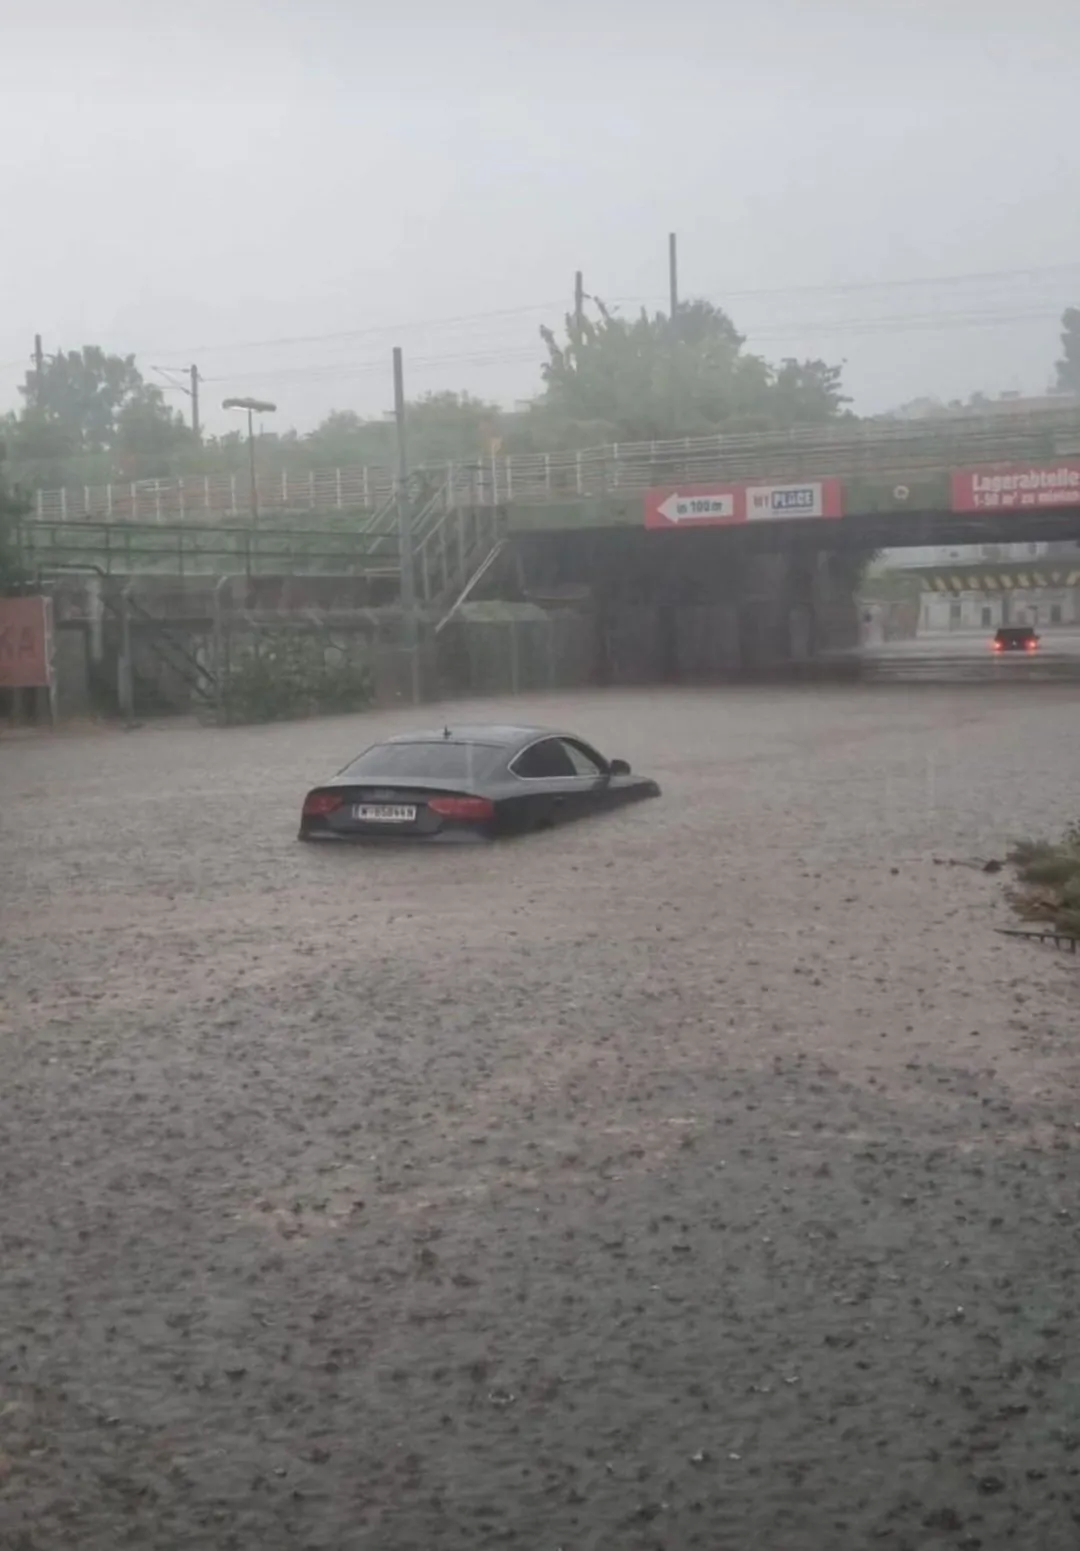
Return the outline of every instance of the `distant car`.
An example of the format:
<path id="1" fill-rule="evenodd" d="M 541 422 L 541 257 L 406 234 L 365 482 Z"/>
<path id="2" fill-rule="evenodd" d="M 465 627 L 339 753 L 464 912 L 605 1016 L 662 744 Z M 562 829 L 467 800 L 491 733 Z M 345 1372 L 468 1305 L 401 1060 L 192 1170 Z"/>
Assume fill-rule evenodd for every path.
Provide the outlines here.
<path id="1" fill-rule="evenodd" d="M 632 775 L 625 760 L 607 759 L 577 736 L 536 727 L 471 725 L 405 734 L 371 747 L 327 782 L 310 790 L 303 803 L 299 839 L 450 841 L 490 839 L 544 829 L 661 795 L 656 781 Z"/>
<path id="2" fill-rule="evenodd" d="M 1040 638 L 1032 626 L 1018 626 L 1016 627 L 1000 627 L 993 638 L 992 646 L 993 652 L 1031 652 L 1037 650 Z"/>

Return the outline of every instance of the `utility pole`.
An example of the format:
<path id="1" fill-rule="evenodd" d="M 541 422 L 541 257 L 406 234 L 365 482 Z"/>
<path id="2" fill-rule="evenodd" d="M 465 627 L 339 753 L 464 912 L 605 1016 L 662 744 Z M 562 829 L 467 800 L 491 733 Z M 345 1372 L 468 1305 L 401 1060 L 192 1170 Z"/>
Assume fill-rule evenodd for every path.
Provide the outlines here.
<path id="1" fill-rule="evenodd" d="M 199 394 L 200 374 L 197 366 L 193 364 L 189 369 L 191 408 L 191 425 L 194 439 L 197 444 L 201 444 L 201 428 Z"/>
<path id="2" fill-rule="evenodd" d="M 39 409 L 43 407 L 44 393 L 44 357 L 42 335 L 36 332 L 34 340 L 35 386 L 35 407 Z"/>
<path id="3" fill-rule="evenodd" d="M 401 600 L 406 648 L 409 656 L 413 705 L 419 703 L 418 629 L 412 537 L 412 517 L 409 492 L 406 438 L 406 414 L 402 351 L 400 347 L 393 347 L 393 386 L 397 449 L 396 495 L 401 583 Z"/>
<path id="4" fill-rule="evenodd" d="M 669 329 L 671 368 L 671 409 L 673 434 L 677 433 L 680 423 L 682 406 L 679 385 L 679 337 L 677 316 L 679 304 L 677 249 L 677 235 L 672 232 L 669 236 L 669 270 L 670 312 Z"/>
<path id="5" fill-rule="evenodd" d="M 673 335 L 674 335 L 679 302 L 677 247 L 677 238 L 675 233 L 669 233 L 669 278 L 670 300 L 670 316 Z"/>
<path id="6" fill-rule="evenodd" d="M 580 270 L 575 273 L 574 302 L 574 308 L 575 326 L 578 333 L 582 330 L 584 319 L 584 305 L 585 295 L 583 287 L 583 274 Z"/>

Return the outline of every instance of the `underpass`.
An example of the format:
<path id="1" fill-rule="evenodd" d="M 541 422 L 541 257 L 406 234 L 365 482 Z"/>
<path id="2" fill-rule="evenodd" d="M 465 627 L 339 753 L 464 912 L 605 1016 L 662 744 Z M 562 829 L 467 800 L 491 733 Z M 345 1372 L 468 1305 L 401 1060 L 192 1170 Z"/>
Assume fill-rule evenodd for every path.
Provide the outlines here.
<path id="1" fill-rule="evenodd" d="M 996 653 L 992 648 L 992 633 L 945 636 L 925 636 L 826 655 L 819 664 L 822 675 L 856 680 L 868 684 L 947 684 L 1012 691 L 1049 683 L 1080 683 L 1080 631 L 1044 631 L 1037 650 L 1029 653 Z"/>
<path id="2" fill-rule="evenodd" d="M 238 657 L 255 649 L 267 596 L 292 628 L 308 628 L 331 651 L 334 623 L 391 643 L 385 675 L 373 646 L 371 672 L 426 698 L 489 686 L 456 670 L 473 659 L 471 606 L 506 605 L 547 629 L 546 661 L 572 663 L 574 682 L 634 684 L 762 677 L 832 670 L 860 636 L 854 598 L 865 561 L 885 547 L 1080 543 L 1080 463 L 1075 411 L 1064 407 L 1014 418 L 943 417 L 941 423 L 853 422 L 779 433 L 693 438 L 504 457 L 413 471 L 398 490 L 386 470 L 310 471 L 306 481 L 283 469 L 267 496 L 256 475 L 250 510 L 263 516 L 244 525 L 238 481 L 155 481 L 153 492 L 109 486 L 69 492 L 40 492 L 35 516 L 20 531 L 26 567 L 65 598 L 68 659 L 82 683 L 61 702 L 87 706 L 98 684 L 141 682 L 148 706 L 220 703 L 231 670 L 228 640 L 235 637 Z M 1068 662 L 1047 656 L 1034 672 L 1047 677 L 1072 671 Z M 896 674 L 896 664 L 868 659 L 866 673 Z M 592 650 L 581 650 L 583 628 L 594 636 Z M 155 521 L 143 520 L 151 494 Z"/>

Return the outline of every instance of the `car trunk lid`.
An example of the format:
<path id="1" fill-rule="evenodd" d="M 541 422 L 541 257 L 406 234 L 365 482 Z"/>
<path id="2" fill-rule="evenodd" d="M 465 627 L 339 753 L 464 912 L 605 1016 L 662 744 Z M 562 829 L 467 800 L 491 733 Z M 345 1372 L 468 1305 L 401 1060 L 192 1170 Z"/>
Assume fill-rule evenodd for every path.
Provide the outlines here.
<path id="1" fill-rule="evenodd" d="M 484 800 L 462 791 L 452 783 L 436 781 L 423 782 L 361 783 L 336 781 L 319 790 L 338 799 L 338 805 L 320 817 L 328 828 L 339 834 L 389 837 L 394 835 L 422 837 L 436 834 L 448 824 L 477 823 L 490 816 Z"/>

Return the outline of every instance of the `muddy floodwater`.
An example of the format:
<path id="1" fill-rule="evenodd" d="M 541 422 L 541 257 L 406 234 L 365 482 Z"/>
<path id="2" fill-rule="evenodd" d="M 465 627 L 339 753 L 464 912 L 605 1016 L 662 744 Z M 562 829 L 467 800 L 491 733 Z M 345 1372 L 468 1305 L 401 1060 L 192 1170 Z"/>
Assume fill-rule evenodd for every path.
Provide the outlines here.
<path id="1" fill-rule="evenodd" d="M 1080 818 L 1080 712 L 1075 685 L 1022 683 L 969 688 L 876 686 L 593 695 L 485 708 L 571 728 L 662 781 L 662 801 L 502 847 L 364 851 L 295 843 L 301 794 L 379 734 L 409 726 L 406 712 L 227 732 L 182 727 L 0 739 L 0 1545 L 7 1551 L 689 1551 L 1074 1551 L 1080 1541 L 1080 958 L 1004 938 L 1003 877 L 952 864 L 1002 857 L 1010 838 Z"/>

